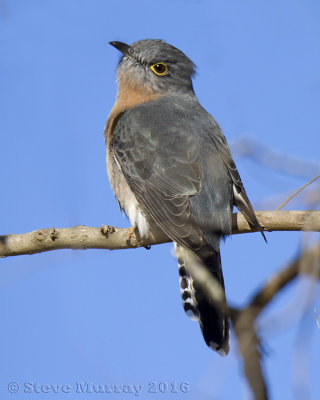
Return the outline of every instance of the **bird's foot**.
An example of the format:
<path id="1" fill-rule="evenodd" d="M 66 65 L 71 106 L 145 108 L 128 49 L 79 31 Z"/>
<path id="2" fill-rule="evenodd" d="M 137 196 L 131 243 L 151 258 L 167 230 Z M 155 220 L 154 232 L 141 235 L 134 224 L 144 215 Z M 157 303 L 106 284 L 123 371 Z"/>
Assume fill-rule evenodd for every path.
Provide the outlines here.
<path id="1" fill-rule="evenodd" d="M 133 234 L 136 236 L 140 235 L 139 234 L 136 223 L 133 227 L 132 225 L 128 230 L 127 241 L 128 245 L 131 241 L 131 238 Z"/>

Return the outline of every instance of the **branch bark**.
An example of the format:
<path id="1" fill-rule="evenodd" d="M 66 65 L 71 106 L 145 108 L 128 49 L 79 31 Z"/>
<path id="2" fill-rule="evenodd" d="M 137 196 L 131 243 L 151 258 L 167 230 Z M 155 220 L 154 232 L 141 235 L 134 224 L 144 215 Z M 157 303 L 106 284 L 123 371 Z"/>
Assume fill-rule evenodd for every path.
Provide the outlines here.
<path id="1" fill-rule="evenodd" d="M 22 234 L 10 234 L 0 236 L 0 257 L 31 254 L 60 249 L 107 249 L 111 250 L 133 248 L 153 245 L 171 241 L 163 233 L 151 238 L 142 238 L 134 232 L 130 237 L 130 230 L 125 228 L 120 229 L 104 226 L 100 228 L 81 226 L 76 226 L 71 228 L 60 228 L 40 229 L 30 232 Z M 299 231 L 303 230 L 314 231 L 320 231 L 320 211 L 256 211 L 259 222 L 265 231 Z M 248 233 L 253 232 L 241 213 L 234 213 L 232 217 L 232 234 Z"/>

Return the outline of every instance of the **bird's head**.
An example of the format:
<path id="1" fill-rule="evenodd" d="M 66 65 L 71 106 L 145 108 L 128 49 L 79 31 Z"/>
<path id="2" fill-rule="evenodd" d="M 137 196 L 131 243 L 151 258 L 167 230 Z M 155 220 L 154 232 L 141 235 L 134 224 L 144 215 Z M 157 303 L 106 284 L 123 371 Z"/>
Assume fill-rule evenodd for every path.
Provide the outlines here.
<path id="1" fill-rule="evenodd" d="M 123 55 L 119 62 L 117 70 L 117 78 L 120 86 L 121 84 L 134 89 L 141 89 L 148 90 L 161 95 L 171 92 L 177 93 L 184 92 L 193 92 L 191 77 L 194 75 L 195 67 L 193 63 L 183 52 L 161 40 L 145 39 L 136 42 L 130 45 L 121 42 L 113 41 L 109 43 L 119 50 Z"/>

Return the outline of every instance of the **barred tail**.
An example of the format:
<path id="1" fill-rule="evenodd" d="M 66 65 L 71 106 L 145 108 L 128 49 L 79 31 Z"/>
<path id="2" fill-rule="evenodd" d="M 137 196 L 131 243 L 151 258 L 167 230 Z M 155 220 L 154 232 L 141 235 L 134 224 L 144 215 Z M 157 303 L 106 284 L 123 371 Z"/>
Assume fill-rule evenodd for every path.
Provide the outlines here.
<path id="1" fill-rule="evenodd" d="M 229 351 L 229 324 L 228 319 L 217 310 L 203 292 L 200 285 L 192 278 L 188 272 L 188 264 L 194 260 L 183 247 L 175 243 L 180 280 L 180 291 L 184 310 L 191 319 L 198 321 L 205 341 L 208 346 L 223 356 L 227 355 Z M 221 265 L 220 253 L 213 250 L 210 253 L 210 257 L 201 262 L 211 273 L 217 280 L 224 290 L 224 284 Z"/>

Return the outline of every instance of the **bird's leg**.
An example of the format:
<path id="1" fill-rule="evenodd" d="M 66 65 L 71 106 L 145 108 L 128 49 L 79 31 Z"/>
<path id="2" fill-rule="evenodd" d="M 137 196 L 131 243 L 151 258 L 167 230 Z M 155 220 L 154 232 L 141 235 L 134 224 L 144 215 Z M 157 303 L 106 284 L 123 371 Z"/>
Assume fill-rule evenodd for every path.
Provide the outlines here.
<path id="1" fill-rule="evenodd" d="M 133 234 L 134 234 L 139 237 L 139 232 L 136 224 L 133 225 L 135 226 L 131 226 L 128 231 L 127 242 L 129 243 L 131 242 L 131 238 Z"/>

